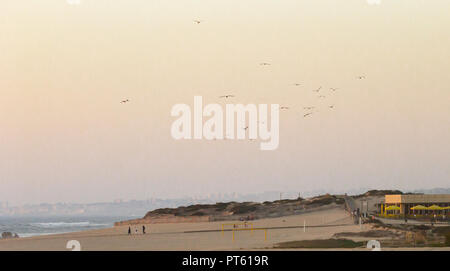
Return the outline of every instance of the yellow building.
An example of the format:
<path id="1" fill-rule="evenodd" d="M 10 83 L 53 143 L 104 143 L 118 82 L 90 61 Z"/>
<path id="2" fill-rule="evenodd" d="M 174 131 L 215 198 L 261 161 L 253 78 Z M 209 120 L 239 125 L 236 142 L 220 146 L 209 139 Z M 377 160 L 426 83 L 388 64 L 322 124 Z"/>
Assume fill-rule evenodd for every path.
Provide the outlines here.
<path id="1" fill-rule="evenodd" d="M 381 204 L 381 214 L 390 214 L 413 215 L 444 215 L 448 213 L 450 209 L 450 194 L 409 194 L 403 195 L 400 194 L 396 195 L 385 195 L 385 199 L 384 204 Z"/>

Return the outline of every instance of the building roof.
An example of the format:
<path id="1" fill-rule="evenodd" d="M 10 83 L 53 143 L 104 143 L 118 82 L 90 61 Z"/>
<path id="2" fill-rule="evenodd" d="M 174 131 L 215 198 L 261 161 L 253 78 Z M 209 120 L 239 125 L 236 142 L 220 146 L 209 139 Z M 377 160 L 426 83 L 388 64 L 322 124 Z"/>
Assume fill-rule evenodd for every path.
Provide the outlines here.
<path id="1" fill-rule="evenodd" d="M 450 203 L 450 194 L 409 194 L 407 195 L 385 195 L 385 203 L 391 204 L 400 203 Z"/>

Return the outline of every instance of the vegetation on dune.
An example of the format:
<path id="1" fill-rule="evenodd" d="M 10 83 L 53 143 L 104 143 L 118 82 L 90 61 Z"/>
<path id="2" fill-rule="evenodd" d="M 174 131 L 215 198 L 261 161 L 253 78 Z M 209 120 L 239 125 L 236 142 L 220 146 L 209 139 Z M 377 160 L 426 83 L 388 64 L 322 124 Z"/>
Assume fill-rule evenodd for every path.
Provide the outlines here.
<path id="1" fill-rule="evenodd" d="M 444 227 L 437 227 L 433 229 L 433 233 L 435 233 L 445 237 L 445 246 L 450 247 L 450 226 L 446 226 Z"/>
<path id="2" fill-rule="evenodd" d="M 307 205 L 314 205 L 312 204 L 320 205 L 324 205 L 341 202 L 343 203 L 344 201 L 344 199 L 340 198 L 336 197 L 338 196 L 332 195 L 327 194 L 325 195 L 313 198 L 312 200 L 307 203 Z"/>
<path id="3" fill-rule="evenodd" d="M 354 198 L 358 198 L 372 196 L 382 196 L 389 195 L 402 194 L 406 194 L 399 190 L 370 190 L 366 192 L 366 193 L 354 196 L 352 197 Z"/>
<path id="4" fill-rule="evenodd" d="M 174 208 L 166 208 L 158 209 L 148 212 L 144 218 L 149 218 L 163 215 L 186 216 L 208 216 L 215 217 L 220 220 L 225 219 L 227 217 L 234 216 L 234 219 L 255 219 L 265 217 L 273 217 L 297 214 L 311 209 L 333 204 L 338 205 L 344 204 L 344 199 L 338 196 L 326 194 L 326 195 L 319 196 L 307 199 L 300 198 L 294 199 L 287 199 L 272 201 L 267 201 L 263 203 L 249 202 L 222 202 L 214 204 L 199 204 Z"/>
<path id="5" fill-rule="evenodd" d="M 382 229 L 387 232 L 395 231 L 392 233 L 398 235 L 396 239 L 393 235 L 392 237 L 397 240 L 387 242 L 390 244 L 387 246 L 398 246 L 400 245 L 406 247 L 420 246 L 437 247 L 450 247 L 450 226 L 442 226 L 434 227 L 430 225 L 397 224 L 384 224 L 380 222 L 379 224 L 374 224 L 375 228 Z M 334 237 L 351 236 L 353 234 L 344 233 L 334 234 Z M 389 237 L 387 233 L 387 237 Z"/>
<path id="6" fill-rule="evenodd" d="M 192 214 L 194 216 L 202 216 L 207 215 L 203 212 L 199 211 Z"/>
<path id="7" fill-rule="evenodd" d="M 223 211 L 227 209 L 227 207 L 231 205 L 237 203 L 235 202 L 228 202 L 224 203 L 220 202 L 221 203 L 216 203 L 215 205 L 215 209 L 218 211 Z"/>
<path id="8" fill-rule="evenodd" d="M 363 247 L 365 244 L 365 242 L 356 242 L 352 240 L 346 239 L 318 239 L 316 240 L 309 240 L 293 241 L 278 243 L 274 248 L 284 248 L 288 249 L 297 248 L 352 248 Z"/>
<path id="9" fill-rule="evenodd" d="M 170 208 L 161 208 L 147 213 L 145 217 L 147 217 L 149 215 L 166 215 L 171 214 L 175 215 L 177 211 L 176 209 Z"/>
<path id="10" fill-rule="evenodd" d="M 244 214 L 256 211 L 257 210 L 257 206 L 255 205 L 238 205 L 234 207 L 230 210 L 235 214 Z"/>
<path id="11" fill-rule="evenodd" d="M 450 234 L 450 226 L 445 226 L 441 227 L 438 227 L 434 228 L 433 232 L 439 234 L 443 235 Z"/>
<path id="12" fill-rule="evenodd" d="M 385 230 L 368 230 L 370 231 L 358 232 L 343 232 L 334 234 L 333 237 L 339 238 L 342 237 L 364 237 L 373 238 L 390 237 L 394 238 L 395 237 L 399 237 L 399 234 L 391 231 Z"/>
<path id="13" fill-rule="evenodd" d="M 185 211 L 190 212 L 190 211 L 194 211 L 202 209 L 214 208 L 216 206 L 209 204 L 199 204 L 195 205 L 191 205 L 186 207 L 181 207 L 185 209 Z"/>

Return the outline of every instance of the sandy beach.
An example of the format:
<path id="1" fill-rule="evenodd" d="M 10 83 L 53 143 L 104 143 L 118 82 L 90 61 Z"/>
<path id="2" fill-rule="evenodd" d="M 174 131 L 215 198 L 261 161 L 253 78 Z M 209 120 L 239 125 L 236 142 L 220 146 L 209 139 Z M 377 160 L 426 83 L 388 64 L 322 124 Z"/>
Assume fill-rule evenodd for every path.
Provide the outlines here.
<path id="1" fill-rule="evenodd" d="M 259 230 L 243 230 L 235 231 L 235 240 L 233 241 L 232 225 L 224 225 L 225 232 L 221 231 L 223 223 L 234 223 L 230 221 L 218 222 L 157 224 L 146 225 L 147 233 L 143 236 L 141 226 L 132 226 L 132 236 L 127 235 L 128 227 L 125 226 L 63 234 L 39 236 L 24 238 L 0 240 L 0 250 L 67 250 L 66 245 L 69 240 L 79 240 L 83 250 L 211 250 L 272 249 L 274 244 L 286 241 L 330 238 L 334 234 L 340 232 L 351 232 L 360 231 L 359 226 L 353 224 L 347 213 L 343 209 L 336 208 L 299 215 L 278 218 L 264 219 L 253 221 L 253 227 Z M 267 228 L 267 240 L 265 240 L 265 232 L 262 228 Z M 307 227 L 305 233 L 303 227 L 305 220 Z M 137 227 L 139 234 L 134 234 Z M 247 229 L 252 228 L 249 223 Z M 236 220 L 235 223 L 243 223 Z"/>
<path id="2" fill-rule="evenodd" d="M 38 236 L 23 238 L 0 240 L 0 251 L 29 251 L 67 251 L 66 245 L 69 240 L 76 240 L 80 242 L 82 251 L 111 251 L 115 250 L 124 251 L 181 250 L 187 251 L 204 250 L 259 250 L 264 249 L 273 250 L 275 244 L 282 242 L 303 240 L 326 239 L 331 238 L 334 234 L 344 232 L 357 232 L 370 230 L 370 225 L 355 225 L 346 211 L 340 208 L 334 208 L 326 210 L 317 211 L 300 215 L 257 220 L 248 223 L 246 230 L 238 230 L 234 232 L 234 241 L 231 223 L 240 224 L 239 229 L 244 229 L 241 221 L 223 221 L 219 222 L 146 224 L 146 235 L 142 234 L 142 225 L 131 227 L 133 234 L 128 236 L 128 226 L 119 226 L 103 229 L 61 234 Z M 384 250 L 450 250 L 450 248 L 433 248 L 384 248 Z M 352 239 L 358 241 L 374 239 L 357 237 Z M 303 229 L 304 222 L 306 222 L 306 233 Z M 357 248 L 351 250 L 367 250 L 364 248 Z M 250 223 L 255 227 L 252 233 Z M 223 226 L 226 230 L 222 231 L 222 224 L 228 224 Z"/>

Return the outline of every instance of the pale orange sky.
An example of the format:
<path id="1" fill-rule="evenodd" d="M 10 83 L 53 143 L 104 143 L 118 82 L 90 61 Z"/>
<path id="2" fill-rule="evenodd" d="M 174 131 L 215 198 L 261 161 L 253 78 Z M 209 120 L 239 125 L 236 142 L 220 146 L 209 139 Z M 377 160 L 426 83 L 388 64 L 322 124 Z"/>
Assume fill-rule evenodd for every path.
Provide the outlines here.
<path id="1" fill-rule="evenodd" d="M 63 0 L 3 0 L 0 5 L 0 201 L 23 203 L 66 201 L 85 202 L 110 200 L 118 198 L 135 199 L 203 195 L 207 193 L 249 193 L 273 190 L 300 192 L 315 189 L 392 188 L 407 189 L 449 187 L 450 166 L 450 0 L 383 0 L 380 6 L 369 6 L 365 0 L 207 0 L 138 1 L 134 0 L 82 0 L 80 5 L 69 5 Z M 171 107 L 177 103 L 192 104 L 194 95 L 202 95 L 205 103 L 225 103 L 217 97 L 229 93 L 236 95 L 232 103 L 277 103 L 291 107 L 280 115 L 280 145 L 276 151 L 262 152 L 257 142 L 239 141 L 174 141 L 170 135 Z M 316 106 L 318 112 L 304 119 L 304 106 Z M 311 89 L 322 86 L 326 99 L 319 100 Z M 119 103 L 124 97 L 132 101 L 125 105 Z M 270 62 L 272 66 L 262 67 L 259 62 Z M 366 75 L 366 80 L 356 80 L 357 75 Z M 339 90 L 332 94 L 329 87 L 335 87 Z M 204 21 L 198 25 L 192 22 L 197 19 Z M 332 104 L 336 106 L 332 111 L 326 107 Z"/>

